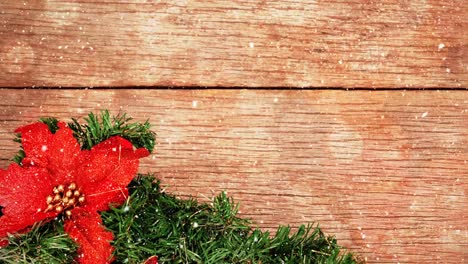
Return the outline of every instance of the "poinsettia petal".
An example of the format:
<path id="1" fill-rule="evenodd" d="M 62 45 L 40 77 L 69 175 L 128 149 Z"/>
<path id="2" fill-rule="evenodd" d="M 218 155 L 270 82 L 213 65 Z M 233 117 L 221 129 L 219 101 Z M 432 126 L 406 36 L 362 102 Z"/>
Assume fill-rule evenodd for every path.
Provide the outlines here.
<path id="1" fill-rule="evenodd" d="M 78 251 L 78 262 L 85 264 L 93 264 L 110 263 L 112 260 L 112 256 L 113 248 L 110 243 L 113 239 L 113 234 L 110 232 L 105 230 L 100 215 L 96 212 L 91 212 L 78 208 L 73 211 L 72 219 L 66 221 L 64 226 L 65 230 L 73 240 L 77 242 L 79 246 Z"/>
<path id="2" fill-rule="evenodd" d="M 51 139 L 52 135 L 46 124 L 42 123 L 34 123 L 29 125 L 21 127 L 15 130 L 16 133 L 20 133 L 21 137 L 22 145 L 26 155 L 26 157 L 23 161 L 23 164 L 28 165 L 34 165 L 38 166 L 45 167 L 48 163 L 47 157 L 45 152 L 49 143 Z"/>
<path id="3" fill-rule="evenodd" d="M 146 260 L 143 264 L 158 264 L 158 257 L 156 256 L 152 256 Z"/>
<path id="4" fill-rule="evenodd" d="M 90 211 L 105 211 L 109 209 L 109 205 L 113 204 L 113 205 L 117 206 L 122 204 L 128 197 L 128 188 L 115 187 L 110 184 L 99 186 L 95 186 L 95 188 L 89 188 L 88 190 L 90 194 L 86 196 L 86 201 L 81 208 Z"/>
<path id="5" fill-rule="evenodd" d="M 82 169 L 82 184 L 99 182 L 106 179 L 111 178 L 115 182 L 125 187 L 133 177 L 136 172 L 139 163 L 138 159 L 149 155 L 149 151 L 144 148 L 134 150 L 132 144 L 127 140 L 119 136 L 115 136 L 95 146 L 88 152 L 87 163 Z"/>
<path id="6" fill-rule="evenodd" d="M 53 211 L 45 213 L 47 207 L 46 198 L 51 192 L 53 187 L 49 175 L 45 169 L 33 167 L 27 168 L 23 168 L 16 164 L 11 164 L 7 170 L 0 170 L 0 204 L 3 208 L 2 211 L 3 215 L 0 218 L 0 238 L 5 236 L 9 233 L 19 232 L 39 221 L 49 218 L 55 217 L 57 213 Z"/>
<path id="7" fill-rule="evenodd" d="M 133 149 L 133 146 L 131 142 L 119 136 L 114 136 L 94 146 L 92 149 L 96 151 L 100 150 L 104 150 L 106 151 L 110 148 L 115 147 L 119 147 L 123 149 Z"/>
<path id="8" fill-rule="evenodd" d="M 9 242 L 9 241 L 5 239 L 3 240 L 2 241 L 0 237 L 0 248 L 3 247 L 8 246 Z"/>
<path id="9" fill-rule="evenodd" d="M 76 177 L 75 171 L 79 165 L 83 163 L 84 156 L 82 155 L 80 146 L 73 135 L 73 131 L 63 121 L 58 123 L 59 128 L 53 136 L 47 147 L 47 155 L 49 163 L 48 168 L 50 172 L 54 177 L 55 184 L 62 184 L 74 181 Z"/>
<path id="10" fill-rule="evenodd" d="M 56 185 L 70 182 L 74 180 L 75 176 L 74 170 L 76 169 L 77 165 L 82 163 L 81 159 L 84 158 L 80 154 L 80 146 L 77 141 L 73 136 L 73 131 L 63 122 L 58 122 L 59 128 L 54 135 L 49 131 L 48 126 L 42 123 L 36 123 L 18 129 L 15 131 L 21 133 L 21 137 L 26 156 L 23 162 L 25 167 L 30 166 L 47 167 L 50 173 L 54 176 L 52 180 Z"/>
<path id="11" fill-rule="evenodd" d="M 86 164 L 80 167 L 77 179 L 77 184 L 82 187 L 82 192 L 88 196 L 92 196 L 101 197 L 101 199 L 92 199 L 87 202 L 90 208 L 100 208 L 99 210 L 104 210 L 102 208 L 108 208 L 109 201 L 114 201 L 117 197 L 119 201 L 126 198 L 122 194 L 126 191 L 126 187 L 131 181 L 137 173 L 139 162 L 139 158 L 149 155 L 149 152 L 143 148 L 135 150 L 130 142 L 118 136 L 115 136 L 93 147 L 90 151 L 86 153 Z"/>

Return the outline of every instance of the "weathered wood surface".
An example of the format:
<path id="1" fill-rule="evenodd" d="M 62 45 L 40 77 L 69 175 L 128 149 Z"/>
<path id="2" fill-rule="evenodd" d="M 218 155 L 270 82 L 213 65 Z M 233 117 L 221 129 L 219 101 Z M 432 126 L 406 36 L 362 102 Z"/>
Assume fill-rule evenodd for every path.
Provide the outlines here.
<path id="1" fill-rule="evenodd" d="M 150 1 L 145 0 L 121 1 L 114 0 L 98 1 L 81 0 L 77 1 L 23 0 L 21 1 L 0 1 L 0 86 L 8 87 L 27 86 L 210 86 L 276 87 L 286 86 L 301 87 L 420 87 L 468 87 L 468 5 L 466 0 L 429 1 L 421 0 L 393 0 L 379 1 L 357 0 L 325 1 L 321 0 L 263 1 L 198 0 Z"/>
<path id="2" fill-rule="evenodd" d="M 461 91 L 372 91 L 236 90 L 12 90 L 0 90 L 0 167 L 6 167 L 19 146 L 12 142 L 14 128 L 36 120 L 42 116 L 54 116 L 59 118 L 82 117 L 90 111 L 107 108 L 114 112 L 125 111 L 141 121 L 150 119 L 158 136 L 157 150 L 153 156 L 142 162 L 141 172 L 156 172 L 169 192 L 184 196 L 192 195 L 205 202 L 224 189 L 240 203 L 242 215 L 253 219 L 260 227 L 272 229 L 279 224 L 294 225 L 316 221 L 330 234 L 336 234 L 341 243 L 362 254 L 371 263 L 462 263 L 467 260 L 468 223 L 467 192 L 468 168 L 468 93 Z"/>

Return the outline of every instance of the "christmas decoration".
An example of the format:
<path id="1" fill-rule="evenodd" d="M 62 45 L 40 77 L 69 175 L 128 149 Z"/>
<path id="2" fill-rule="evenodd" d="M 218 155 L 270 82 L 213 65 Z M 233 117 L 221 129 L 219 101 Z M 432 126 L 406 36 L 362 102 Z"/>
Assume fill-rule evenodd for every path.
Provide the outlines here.
<path id="1" fill-rule="evenodd" d="M 260 230 L 251 228 L 249 221 L 236 216 L 238 206 L 222 192 L 213 201 L 213 205 L 200 204 L 194 199 L 182 200 L 161 191 L 160 184 L 152 175 L 137 175 L 139 159 L 149 155 L 154 146 L 155 136 L 149 129 L 149 123 L 131 123 L 125 114 L 113 117 L 105 110 L 99 117 L 91 113 L 82 125 L 75 118 L 68 125 L 53 118 L 45 118 L 36 123 L 19 128 L 17 141 L 21 143 L 21 149 L 11 165 L 5 170 L 0 169 L 0 263 L 68 263 L 76 261 L 80 263 L 190 263 L 355 263 L 360 262 L 351 254 L 342 252 L 335 239 L 327 236 L 316 226 L 302 226 L 292 235 L 290 227 L 279 227 L 274 236 Z"/>
<path id="2" fill-rule="evenodd" d="M 111 203 L 121 204 L 128 196 L 126 187 L 133 178 L 137 171 L 139 158 L 149 155 L 148 149 L 142 148 L 135 150 L 130 142 L 118 136 L 113 137 L 98 144 L 89 150 L 81 150 L 80 146 L 73 136 L 73 132 L 66 124 L 61 122 L 55 134 L 51 133 L 47 125 L 43 123 L 37 123 L 20 128 L 15 131 L 21 134 L 21 140 L 25 155 L 22 166 L 13 163 L 7 170 L 0 170 L 0 202 L 3 207 L 3 215 L 0 219 L 0 237 L 4 237 L 9 233 L 19 232 L 35 223 L 62 215 L 66 218 L 64 229 L 79 245 L 79 263 L 104 263 L 109 262 L 112 251 L 110 242 L 114 236 L 102 227 L 101 218 L 97 211 L 106 211 Z"/>

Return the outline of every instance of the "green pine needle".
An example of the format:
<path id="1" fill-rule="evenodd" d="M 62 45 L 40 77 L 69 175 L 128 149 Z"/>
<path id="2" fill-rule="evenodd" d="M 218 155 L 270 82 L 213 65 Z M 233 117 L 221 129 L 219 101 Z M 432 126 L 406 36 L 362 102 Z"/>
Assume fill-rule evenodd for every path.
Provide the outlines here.
<path id="1" fill-rule="evenodd" d="M 76 256 L 77 245 L 64 233 L 63 226 L 63 222 L 59 221 L 43 224 L 39 223 L 33 226 L 30 232 L 23 234 L 9 237 L 10 244 L 6 247 L 0 249 L 0 263 L 11 264 L 22 263 L 20 264 L 33 263 L 46 264 L 50 263 L 54 264 L 71 263 Z"/>
<path id="2" fill-rule="evenodd" d="M 116 249 L 117 263 L 139 263 L 151 256 L 156 255 L 162 263 L 339 263 L 359 263 L 352 254 L 342 253 L 335 238 L 324 235 L 318 226 L 302 226 L 293 234 L 290 227 L 279 227 L 275 236 L 257 229 L 252 229 L 250 221 L 237 217 L 238 205 L 223 192 L 214 199 L 212 205 L 200 204 L 194 199 L 182 200 L 161 191 L 159 182 L 155 182 L 153 177 L 140 175 L 133 181 L 131 195 L 125 204 L 102 214 L 105 225 L 114 232 L 115 236 L 113 243 Z"/>
<path id="3" fill-rule="evenodd" d="M 74 117 L 68 126 L 74 131 L 74 135 L 77 139 L 83 149 L 90 149 L 95 145 L 113 136 L 120 136 L 130 141 L 137 148 L 145 147 L 151 152 L 153 151 L 155 144 L 155 134 L 150 129 L 150 125 L 147 120 L 144 124 L 138 123 L 129 123 L 132 119 L 131 117 L 127 117 L 125 113 L 114 116 L 111 117 L 109 112 L 106 110 L 101 112 L 100 117 L 90 113 L 87 118 L 84 118 L 87 124 L 80 124 Z"/>
<path id="4" fill-rule="evenodd" d="M 58 124 L 58 120 L 55 118 L 49 117 L 45 117 L 47 118 L 40 118 L 39 121 L 47 125 L 49 129 L 53 134 L 59 129 Z"/>
<path id="5" fill-rule="evenodd" d="M 22 160 L 24 159 L 26 154 L 25 153 L 24 149 L 21 143 L 21 134 L 16 134 L 14 139 L 12 140 L 15 142 L 20 143 L 20 149 L 16 155 L 12 158 L 12 161 L 20 165 L 21 165 Z"/>

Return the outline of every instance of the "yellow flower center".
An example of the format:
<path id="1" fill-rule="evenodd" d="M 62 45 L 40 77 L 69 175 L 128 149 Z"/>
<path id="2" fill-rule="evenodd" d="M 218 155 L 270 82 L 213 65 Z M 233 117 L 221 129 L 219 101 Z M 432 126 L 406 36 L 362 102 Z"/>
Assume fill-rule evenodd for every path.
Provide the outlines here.
<path id="1" fill-rule="evenodd" d="M 52 195 L 47 196 L 46 200 L 47 206 L 46 212 L 54 210 L 58 213 L 63 213 L 69 218 L 72 214 L 71 210 L 76 207 L 84 203 L 85 199 L 85 194 L 81 193 L 75 182 L 71 182 L 68 186 L 60 185 L 54 187 L 52 191 Z"/>

